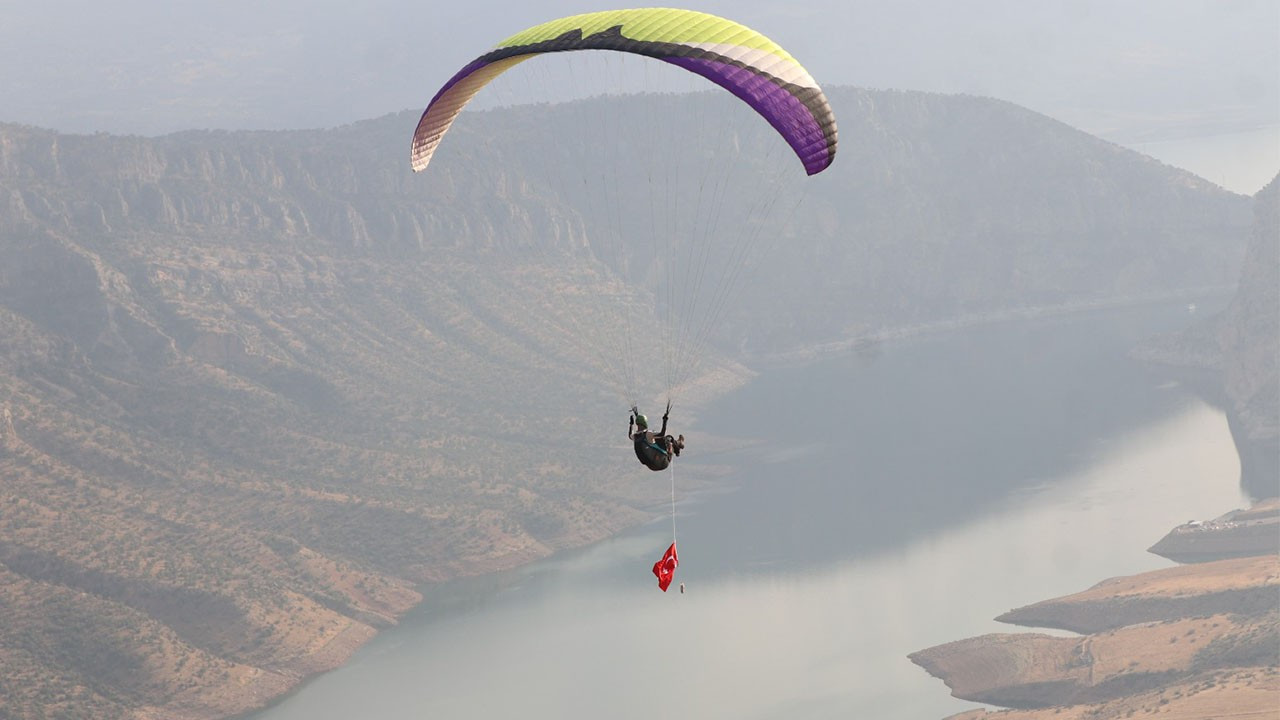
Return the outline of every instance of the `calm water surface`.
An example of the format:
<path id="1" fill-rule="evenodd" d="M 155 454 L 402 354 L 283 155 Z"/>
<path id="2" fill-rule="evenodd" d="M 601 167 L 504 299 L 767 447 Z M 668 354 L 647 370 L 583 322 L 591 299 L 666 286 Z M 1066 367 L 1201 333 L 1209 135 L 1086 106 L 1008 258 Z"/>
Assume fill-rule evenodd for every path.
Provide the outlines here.
<path id="1" fill-rule="evenodd" d="M 905 659 L 911 651 L 977 634 L 1019 630 L 989 619 L 1013 607 L 1084 589 L 1107 577 L 1171 565 L 1144 550 L 1175 524 L 1240 508 L 1239 467 L 1224 416 L 1175 383 L 1130 362 L 1125 353 L 1141 338 L 1184 326 L 1194 318 L 1180 305 L 1123 310 L 975 329 L 887 346 L 873 357 L 836 357 L 804 367 L 769 370 L 748 388 L 701 413 L 696 430 L 760 438 L 761 445 L 708 459 L 741 467 L 731 480 L 736 490 L 681 503 L 677 526 L 686 594 L 658 592 L 649 569 L 672 538 L 669 520 L 519 570 L 433 588 L 419 611 L 366 646 L 347 666 L 320 678 L 256 719 L 431 718 L 939 718 L 975 706 L 949 697 L 945 687 Z M 637 481 L 667 481 L 667 476 L 637 474 Z"/>

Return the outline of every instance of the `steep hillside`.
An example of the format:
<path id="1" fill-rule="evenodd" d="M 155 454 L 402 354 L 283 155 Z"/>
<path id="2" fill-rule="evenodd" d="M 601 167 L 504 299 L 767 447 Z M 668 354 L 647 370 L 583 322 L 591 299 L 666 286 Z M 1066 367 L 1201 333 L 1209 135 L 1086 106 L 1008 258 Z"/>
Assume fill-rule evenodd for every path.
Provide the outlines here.
<path id="1" fill-rule="evenodd" d="M 418 600 L 413 584 L 503 568 L 609 535 L 646 518 L 664 491 L 620 470 L 625 406 L 596 382 L 598 358 L 583 350 L 571 329 L 624 291 L 593 265 L 486 263 L 484 250 L 411 252 L 365 245 L 381 212 L 356 210 L 325 192 L 311 199 L 300 163 L 325 159 L 244 138 L 143 140 L 67 138 L 25 129 L 6 129 L 3 142 L 5 212 L 0 212 L 0 405 L 6 418 L 0 454 L 0 596 L 9 612 L 0 634 L 0 692 L 6 717 L 35 717 L 64 707 L 75 717 L 121 717 L 154 705 L 160 717 L 220 717 L 259 705 L 313 672 L 331 667 Z M 457 239 L 518 234 L 483 215 L 459 213 Z M 368 174 L 334 170 L 325 182 L 364 181 Z"/>
<path id="2" fill-rule="evenodd" d="M 1280 495 L 1280 175 L 1255 195 L 1255 222 L 1245 258 L 1237 293 L 1222 320 L 1220 339 L 1224 357 L 1223 369 L 1224 385 L 1236 419 L 1233 435 L 1240 452 L 1244 485 L 1257 497 L 1275 497 Z"/>
<path id="3" fill-rule="evenodd" d="M 415 584 L 509 566 L 600 538 L 649 517 L 664 490 L 626 459 L 623 400 L 602 380 L 613 357 L 590 344 L 591 331 L 615 323 L 618 308 L 653 305 L 652 253 L 600 254 L 611 220 L 544 173 L 557 138 L 581 138 L 576 150 L 589 154 L 596 139 L 576 106 L 477 113 L 450 135 L 451 160 L 413 177 L 405 158 L 414 115 L 404 114 L 328 131 L 253 133 L 191 132 L 157 138 L 70 135 L 0 125 L 0 605 L 10 610 L 0 632 L 0 715 L 17 717 L 215 717 L 258 706 L 310 673 L 329 667 L 416 601 Z M 1247 200 L 1003 102 L 840 89 L 833 95 L 846 141 L 835 169 L 813 185 L 793 223 L 778 225 L 780 253 L 761 264 L 721 326 L 722 347 L 780 350 L 878 327 L 1024 306 L 1129 299 L 1230 283 L 1238 272 Z M 724 391 L 748 371 L 712 353 L 700 393 Z M 747 133 L 736 161 L 751 169 L 762 134 Z M 644 147 L 610 146 L 619 162 L 643 163 Z M 716 103 L 716 96 L 650 98 L 659 103 Z M 658 312 L 633 329 L 640 338 L 656 331 Z"/>

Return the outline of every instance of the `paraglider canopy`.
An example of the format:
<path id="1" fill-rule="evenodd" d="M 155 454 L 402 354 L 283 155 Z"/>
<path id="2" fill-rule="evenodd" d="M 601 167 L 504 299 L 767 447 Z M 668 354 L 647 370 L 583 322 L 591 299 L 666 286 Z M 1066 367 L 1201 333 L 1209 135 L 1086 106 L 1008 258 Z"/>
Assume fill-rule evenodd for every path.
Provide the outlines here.
<path id="1" fill-rule="evenodd" d="M 545 53 L 584 50 L 610 50 L 647 56 L 687 69 L 723 87 L 746 102 L 773 126 L 791 147 L 810 175 L 823 171 L 833 161 L 837 143 L 836 121 L 826 98 L 808 71 L 782 48 L 758 32 L 727 19 L 696 11 L 666 8 L 651 8 L 596 12 L 572 16 L 537 25 L 512 36 L 459 70 L 436 94 L 424 112 L 413 137 L 411 160 L 413 171 L 425 170 L 439 143 L 465 105 L 491 80 L 520 62 Z"/>

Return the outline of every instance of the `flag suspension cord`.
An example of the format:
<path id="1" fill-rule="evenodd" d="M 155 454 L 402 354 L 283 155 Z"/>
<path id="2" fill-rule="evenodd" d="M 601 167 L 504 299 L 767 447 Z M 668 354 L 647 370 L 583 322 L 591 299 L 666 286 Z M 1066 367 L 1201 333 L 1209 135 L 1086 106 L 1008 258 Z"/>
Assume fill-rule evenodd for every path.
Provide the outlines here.
<path id="1" fill-rule="evenodd" d="M 679 562 L 675 538 L 675 488 L 674 469 L 671 467 L 672 507 L 672 542 L 660 560 L 653 565 L 653 574 L 657 577 L 659 589 L 666 593 L 670 585 Z M 680 583 L 680 592 L 684 594 L 684 584 Z"/>
<path id="2" fill-rule="evenodd" d="M 675 484 L 675 468 L 674 463 L 669 466 L 671 481 L 671 507 L 672 529 L 672 542 L 671 546 L 673 553 L 676 546 L 676 507 Z M 679 593 L 685 594 L 685 585 L 682 581 L 679 585 Z"/>
<path id="3" fill-rule="evenodd" d="M 671 486 L 671 510 L 672 532 L 672 539 L 673 545 L 676 541 L 676 504 L 674 462 L 669 467 Z"/>

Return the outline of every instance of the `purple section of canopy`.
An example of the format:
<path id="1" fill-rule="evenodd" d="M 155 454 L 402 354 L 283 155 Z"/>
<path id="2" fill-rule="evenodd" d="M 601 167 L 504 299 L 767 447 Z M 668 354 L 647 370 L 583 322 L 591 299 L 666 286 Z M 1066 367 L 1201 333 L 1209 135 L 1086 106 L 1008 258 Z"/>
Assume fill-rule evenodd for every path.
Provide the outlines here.
<path id="1" fill-rule="evenodd" d="M 827 141 L 822 128 L 808 108 L 795 96 L 769 79 L 746 69 L 718 61 L 684 57 L 660 57 L 663 61 L 676 65 L 703 76 L 728 90 L 751 106 L 771 124 L 787 141 L 802 161 L 808 174 L 812 175 L 825 169 L 831 162 Z"/>

